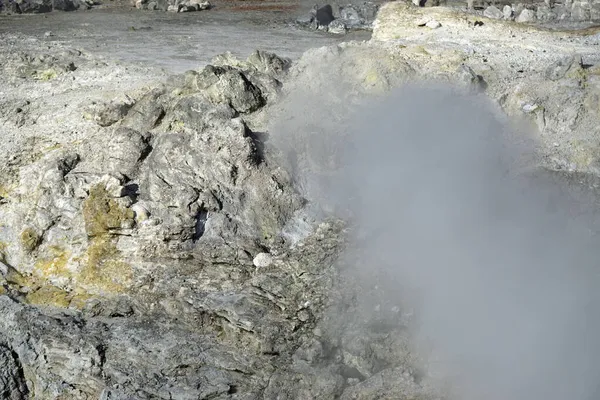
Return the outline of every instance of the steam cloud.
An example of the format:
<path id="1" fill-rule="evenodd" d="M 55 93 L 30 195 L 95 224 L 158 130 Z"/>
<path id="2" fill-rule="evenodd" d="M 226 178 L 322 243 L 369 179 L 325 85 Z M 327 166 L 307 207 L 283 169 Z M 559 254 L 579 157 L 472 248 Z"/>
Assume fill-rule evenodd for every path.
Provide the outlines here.
<path id="1" fill-rule="evenodd" d="M 593 193 L 551 173 L 523 167 L 533 165 L 534 143 L 504 121 L 486 100 L 448 88 L 407 86 L 389 96 L 352 105 L 326 100 L 319 93 L 298 95 L 290 100 L 274 130 L 273 140 L 289 157 L 291 170 L 308 198 L 326 210 L 350 218 L 354 227 L 354 254 L 361 258 L 353 268 L 366 278 L 382 272 L 391 277 L 387 295 L 406 309 L 415 309 L 413 325 L 416 346 L 429 361 L 428 369 L 452 383 L 455 398 L 470 400 L 592 400 L 600 396 L 600 248 L 595 232 L 598 225 L 597 200 Z"/>

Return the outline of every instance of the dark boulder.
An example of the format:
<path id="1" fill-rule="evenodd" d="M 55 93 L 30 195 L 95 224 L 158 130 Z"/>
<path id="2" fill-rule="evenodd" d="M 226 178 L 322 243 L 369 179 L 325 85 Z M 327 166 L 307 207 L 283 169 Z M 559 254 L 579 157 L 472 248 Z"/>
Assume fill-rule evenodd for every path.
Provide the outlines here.
<path id="1" fill-rule="evenodd" d="M 52 4 L 53 10 L 64 11 L 73 11 L 78 9 L 80 3 L 76 1 L 70 0 L 53 0 Z"/>
<path id="2" fill-rule="evenodd" d="M 50 12 L 52 9 L 52 0 L 16 0 L 8 3 L 13 3 L 14 12 L 19 13 L 39 13 Z"/>
<path id="3" fill-rule="evenodd" d="M 333 11 L 331 5 L 326 5 L 316 9 L 315 14 L 315 19 L 319 26 L 326 26 L 334 20 Z"/>

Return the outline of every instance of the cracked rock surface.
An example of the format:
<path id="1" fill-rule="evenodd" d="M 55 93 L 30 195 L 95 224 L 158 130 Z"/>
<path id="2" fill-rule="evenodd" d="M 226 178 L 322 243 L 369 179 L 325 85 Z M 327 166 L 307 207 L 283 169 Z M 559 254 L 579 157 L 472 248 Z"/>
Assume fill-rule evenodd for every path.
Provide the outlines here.
<path id="1" fill-rule="evenodd" d="M 469 92 L 487 95 L 502 113 L 533 128 L 540 142 L 537 166 L 577 173 L 588 186 L 598 185 L 592 177 L 598 174 L 598 58 L 592 32 L 557 33 L 497 20 L 475 25 L 473 17 L 442 8 L 418 8 L 398 1 L 380 7 L 373 40 L 312 49 L 295 62 L 261 50 L 243 60 L 225 53 L 205 67 L 171 76 L 150 67 L 123 66 L 82 51 L 7 34 L 0 43 L 0 95 L 0 397 L 10 399 L 434 399 L 443 397 L 434 389 L 410 343 L 408 313 L 385 296 L 394 285 L 383 276 L 357 277 L 347 273 L 348 259 L 339 257 L 351 233 L 349 225 L 331 216 L 328 200 L 320 197 L 338 168 L 337 142 L 343 138 L 349 114 L 361 112 L 361 101 L 413 80 L 452 83 Z M 432 20 L 439 22 L 435 30 L 426 25 Z M 319 96 L 304 102 L 307 93 Z"/>

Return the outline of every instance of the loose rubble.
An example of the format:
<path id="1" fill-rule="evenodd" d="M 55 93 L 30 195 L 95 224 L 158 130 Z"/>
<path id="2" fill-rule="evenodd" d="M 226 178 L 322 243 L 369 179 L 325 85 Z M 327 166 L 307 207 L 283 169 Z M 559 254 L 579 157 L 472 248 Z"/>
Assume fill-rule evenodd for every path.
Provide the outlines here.
<path id="1" fill-rule="evenodd" d="M 205 0 L 132 0 L 132 5 L 138 9 L 156 11 L 154 10 L 174 12 L 187 12 L 208 10 L 213 7 L 210 2 Z"/>
<path id="2" fill-rule="evenodd" d="M 31 13 L 43 13 L 53 11 L 72 11 L 85 9 L 89 9 L 99 4 L 96 0 L 15 0 L 0 0 L 0 13 L 24 14 Z"/>
<path id="3" fill-rule="evenodd" d="M 338 8 L 340 9 L 334 11 L 331 5 L 327 4 L 322 6 L 315 5 L 311 11 L 306 15 L 301 16 L 296 19 L 297 24 L 304 27 L 316 30 L 323 30 L 333 34 L 344 34 L 350 30 L 370 30 L 376 15 L 378 7 L 375 3 L 369 2 L 364 2 L 359 5 L 349 4 Z"/>

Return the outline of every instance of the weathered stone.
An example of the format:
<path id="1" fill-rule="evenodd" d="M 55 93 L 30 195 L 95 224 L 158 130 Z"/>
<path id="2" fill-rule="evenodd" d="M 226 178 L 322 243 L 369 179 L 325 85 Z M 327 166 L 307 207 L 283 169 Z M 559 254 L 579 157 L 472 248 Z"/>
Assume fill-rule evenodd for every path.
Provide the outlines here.
<path id="1" fill-rule="evenodd" d="M 123 119 L 121 126 L 127 127 L 140 132 L 147 132 L 156 126 L 162 119 L 165 113 L 164 109 L 158 100 L 162 96 L 166 93 L 164 88 L 157 88 L 152 90 L 145 95 L 131 108 Z"/>
<path id="2" fill-rule="evenodd" d="M 513 16 L 514 14 L 515 18 L 519 16 L 525 8 L 525 7 L 523 3 L 517 3 L 517 4 L 512 6 L 513 12 Z"/>
<path id="3" fill-rule="evenodd" d="M 190 0 L 190 4 L 191 6 L 196 8 L 197 11 L 201 11 L 210 9 L 212 6 L 210 2 L 205 0 Z"/>
<path id="4" fill-rule="evenodd" d="M 476 92 L 480 91 L 485 89 L 486 85 L 482 77 L 476 74 L 469 66 L 462 64 L 457 70 L 456 74 L 458 82 L 466 87 L 470 90 Z"/>
<path id="5" fill-rule="evenodd" d="M 575 74 L 577 70 L 582 71 L 582 63 L 581 56 L 567 56 L 569 57 L 562 58 L 547 67 L 545 71 L 545 75 L 546 79 L 555 81 L 564 78 L 568 73 Z"/>
<path id="6" fill-rule="evenodd" d="M 280 57 L 273 53 L 257 50 L 248 57 L 247 62 L 258 71 L 264 74 L 271 75 L 277 78 L 280 78 L 287 72 L 291 65 L 291 59 Z"/>
<path id="7" fill-rule="evenodd" d="M 590 3 L 586 1 L 577 1 L 573 1 L 571 9 L 571 19 L 574 21 L 587 21 L 591 19 L 590 10 Z"/>
<path id="8" fill-rule="evenodd" d="M 527 9 L 523 9 L 518 15 L 517 19 L 516 17 L 516 22 L 521 23 L 530 23 L 535 21 L 536 19 L 536 14 L 533 10 Z"/>
<path id="9" fill-rule="evenodd" d="M 441 27 L 442 26 L 441 23 L 435 20 L 430 20 L 424 25 L 427 27 L 431 29 L 436 29 Z"/>
<path id="10" fill-rule="evenodd" d="M 361 3 L 359 7 L 360 11 L 360 15 L 367 21 L 371 21 L 375 19 L 379 8 L 379 5 L 373 2 L 369 1 L 366 1 Z"/>
<path id="11" fill-rule="evenodd" d="M 201 71 L 196 78 L 196 87 L 205 93 L 207 97 L 217 104 L 221 103 L 229 105 L 235 110 L 242 113 L 254 111 L 263 106 L 265 103 L 260 90 L 249 81 L 243 73 L 231 67 L 218 67 L 208 66 Z"/>
<path id="12" fill-rule="evenodd" d="M 344 22 L 343 22 L 339 20 L 333 20 L 328 26 L 328 32 L 334 34 L 344 34 L 347 32 L 347 28 Z"/>
<path id="13" fill-rule="evenodd" d="M 23 0 L 19 1 L 14 1 L 14 5 L 16 13 L 39 13 L 50 12 L 52 9 L 52 0 Z"/>
<path id="14" fill-rule="evenodd" d="M 29 391 L 26 385 L 25 378 L 23 372 L 23 368 L 16 352 L 7 347 L 3 344 L 0 344 L 0 398 L 8 400 L 23 400 L 28 398 Z"/>
<path id="15" fill-rule="evenodd" d="M 268 267 L 273 263 L 273 259 L 271 255 L 267 253 L 259 253 L 254 257 L 253 262 L 254 266 L 258 268 L 264 268 Z"/>
<path id="16" fill-rule="evenodd" d="M 104 127 L 112 125 L 123 118 L 135 103 L 135 101 L 127 96 L 115 99 L 108 103 L 93 106 L 95 110 L 91 111 L 92 117 L 95 122 Z"/>
<path id="17" fill-rule="evenodd" d="M 333 11 L 331 6 L 329 5 L 325 5 L 316 9 L 314 14 L 315 20 L 320 26 L 326 26 L 334 20 Z"/>
<path id="18" fill-rule="evenodd" d="M 504 14 L 501 10 L 494 6 L 488 6 L 484 11 L 484 16 L 491 19 L 500 19 L 504 18 Z"/>
<path id="19" fill-rule="evenodd" d="M 599 20 L 600 20 L 600 3 L 594 2 L 591 3 L 590 12 L 590 19 L 594 21 Z"/>
<path id="20" fill-rule="evenodd" d="M 557 19 L 557 15 L 554 11 L 554 10 L 544 5 L 540 5 L 537 10 L 536 16 L 538 20 L 543 21 L 551 21 Z"/>
<path id="21" fill-rule="evenodd" d="M 52 6 L 53 10 L 64 11 L 73 11 L 78 9 L 80 4 L 77 0 L 73 1 L 74 0 L 53 0 L 52 2 Z"/>
<path id="22" fill-rule="evenodd" d="M 303 15 L 296 18 L 296 23 L 297 23 L 304 26 L 309 26 L 313 21 L 315 17 L 314 14 L 310 13 Z"/>
<path id="23" fill-rule="evenodd" d="M 542 122 L 540 140 L 562 141 L 555 149 L 577 149 L 571 162 L 578 166 L 594 166 L 593 145 L 569 141 L 573 136 L 594 131 L 599 107 L 595 67 L 572 67 L 541 77 L 550 59 L 562 57 L 569 48 L 553 35 L 526 28 L 489 22 L 483 29 L 467 29 L 464 21 L 447 10 L 422 9 L 393 2 L 384 6 L 374 40 L 313 50 L 294 64 L 269 53 L 255 52 L 246 61 L 223 55 L 211 69 L 180 74 L 162 87 L 135 96 L 137 103 L 105 129 L 82 119 L 79 107 L 69 117 L 82 123 L 63 135 L 49 129 L 45 138 L 32 141 L 36 147 L 15 147 L 2 135 L 0 183 L 0 388 L 20 388 L 16 397 L 80 399 L 205 398 L 355 399 L 392 398 L 431 399 L 426 389 L 427 376 L 412 370 L 412 346 L 404 335 L 411 320 L 396 301 L 385 301 L 384 290 L 375 292 L 371 280 L 355 289 L 335 264 L 346 233 L 336 221 L 317 227 L 314 218 L 337 208 L 311 200 L 319 194 L 302 175 L 306 165 L 313 167 L 324 186 L 334 183 L 342 158 L 338 146 L 346 142 L 353 114 L 364 115 L 363 101 L 413 79 L 456 80 L 478 91 L 485 85 L 478 73 L 485 75 L 490 95 L 507 113 Z M 39 105 L 40 90 L 30 103 L 8 101 L 0 107 L 0 122 L 12 139 L 31 134 L 30 126 L 17 132 L 12 117 L 27 114 L 49 122 L 57 99 Z M 296 119 L 281 129 L 260 124 L 260 118 L 276 109 L 277 90 L 283 90 L 279 98 Z M 444 42 L 431 41 L 433 33 L 414 25 L 424 12 L 444 23 Z M 284 168 L 278 139 L 290 143 L 290 173 Z M 589 65 L 597 62 L 591 48 L 574 39 Z M 59 78 L 50 89 L 56 93 L 73 83 Z M 25 64 L 50 65 L 62 60 L 30 60 Z M 515 46 L 513 35 L 529 39 L 527 46 Z M 20 89 L 34 87 L 28 77 L 16 83 Z M 8 80 L 12 75 L 8 64 L 1 65 Z M 369 133 L 360 151 L 373 141 Z M 391 293 L 397 294 L 398 285 L 390 282 Z M 373 295 L 358 307 L 363 295 Z M 492 38 L 495 51 L 486 51 Z M 1 89 L 14 96 L 8 84 Z"/>
<path id="24" fill-rule="evenodd" d="M 340 7 L 339 11 L 340 19 L 344 20 L 345 23 L 352 25 L 358 25 L 364 23 L 363 19 L 360 15 L 356 7 L 351 5 L 347 5 L 349 6 Z"/>
<path id="25" fill-rule="evenodd" d="M 505 5 L 502 11 L 503 14 L 503 18 L 507 20 L 510 20 L 514 18 L 514 15 L 512 7 L 509 5 Z"/>

